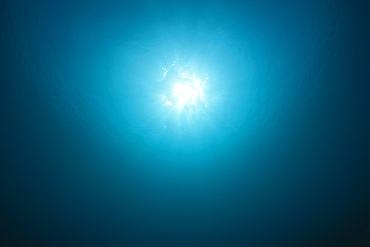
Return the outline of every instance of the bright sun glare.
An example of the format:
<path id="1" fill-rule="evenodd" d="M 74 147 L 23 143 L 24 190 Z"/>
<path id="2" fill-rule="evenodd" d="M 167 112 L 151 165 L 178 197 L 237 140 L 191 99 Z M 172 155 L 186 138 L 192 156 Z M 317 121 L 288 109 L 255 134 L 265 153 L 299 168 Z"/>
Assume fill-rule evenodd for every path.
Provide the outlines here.
<path id="1" fill-rule="evenodd" d="M 186 73 L 181 73 L 179 81 L 175 83 L 169 96 L 165 95 L 163 98 L 166 102 L 167 105 L 171 105 L 182 109 L 184 108 L 195 109 L 199 108 L 201 105 L 205 106 L 204 91 L 205 87 L 205 81 L 202 81 L 194 76 L 190 76 Z"/>

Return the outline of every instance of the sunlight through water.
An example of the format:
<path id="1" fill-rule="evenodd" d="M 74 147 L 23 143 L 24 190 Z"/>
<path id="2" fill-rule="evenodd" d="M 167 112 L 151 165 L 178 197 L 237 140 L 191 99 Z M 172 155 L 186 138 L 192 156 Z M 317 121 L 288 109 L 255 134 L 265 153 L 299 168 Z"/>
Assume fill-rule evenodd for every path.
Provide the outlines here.
<path id="1" fill-rule="evenodd" d="M 166 104 L 171 105 L 180 109 L 197 110 L 202 107 L 206 107 L 206 102 L 204 96 L 204 91 L 206 88 L 206 81 L 202 81 L 194 76 L 190 76 L 186 73 L 181 73 L 178 81 L 174 85 L 172 91 L 169 95 L 165 95 L 162 97 L 166 102 Z"/>
<path id="2" fill-rule="evenodd" d="M 140 134 L 148 138 L 157 138 L 162 141 L 167 140 L 190 142 L 204 140 L 210 137 L 220 140 L 236 131 L 242 120 L 248 106 L 246 102 L 249 98 L 248 79 L 253 75 L 250 64 L 240 61 L 239 56 L 224 43 L 215 43 L 209 40 L 193 39 L 171 39 L 159 42 L 145 50 L 134 53 L 127 70 L 123 77 L 125 87 L 118 86 L 115 90 L 118 97 L 128 91 L 131 108 L 124 112 L 128 116 L 124 118 L 131 121 L 130 125 Z"/>

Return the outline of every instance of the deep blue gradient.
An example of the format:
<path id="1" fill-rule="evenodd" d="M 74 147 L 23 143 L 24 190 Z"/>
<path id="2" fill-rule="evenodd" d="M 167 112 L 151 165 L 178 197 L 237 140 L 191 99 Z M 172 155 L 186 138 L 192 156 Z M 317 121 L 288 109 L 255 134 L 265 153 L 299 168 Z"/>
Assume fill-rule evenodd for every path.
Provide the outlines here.
<path id="1" fill-rule="evenodd" d="M 370 72 L 369 6 L 359 1 L 270 1 L 43 1 L 18 1 L 1 2 L 1 20 L 0 179 L 0 246 L 305 246 L 370 246 L 370 134 L 369 84 Z"/>

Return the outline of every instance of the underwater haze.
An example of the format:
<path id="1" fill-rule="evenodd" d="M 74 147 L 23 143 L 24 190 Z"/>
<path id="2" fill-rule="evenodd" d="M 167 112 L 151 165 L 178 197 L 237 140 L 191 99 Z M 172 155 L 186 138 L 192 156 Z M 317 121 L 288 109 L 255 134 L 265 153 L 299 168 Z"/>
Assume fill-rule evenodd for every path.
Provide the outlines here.
<path id="1" fill-rule="evenodd" d="M 0 120 L 0 246 L 248 246 L 252 247 L 327 246 L 370 246 L 370 62 L 370 9 L 367 1 L 325 0 L 198 1 L 106 0 L 84 1 L 6 0 L 1 2 L 0 65 L 1 85 Z"/>

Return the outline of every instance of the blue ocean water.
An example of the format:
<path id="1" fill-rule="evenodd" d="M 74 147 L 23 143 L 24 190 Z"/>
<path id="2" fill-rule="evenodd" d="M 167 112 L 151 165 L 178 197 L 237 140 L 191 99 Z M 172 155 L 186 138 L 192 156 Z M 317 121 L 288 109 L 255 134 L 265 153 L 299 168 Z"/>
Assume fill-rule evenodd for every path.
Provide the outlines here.
<path id="1" fill-rule="evenodd" d="M 2 25 L 1 38 L 3 87 L 2 94 L 2 148 L 6 154 L 2 157 L 1 194 L 2 199 L 1 237 L 3 246 L 348 246 L 352 243 L 369 242 L 368 233 L 370 227 L 369 154 L 368 68 L 369 62 L 367 4 L 345 1 L 119 1 L 20 1 L 4 1 L 1 8 Z"/>

